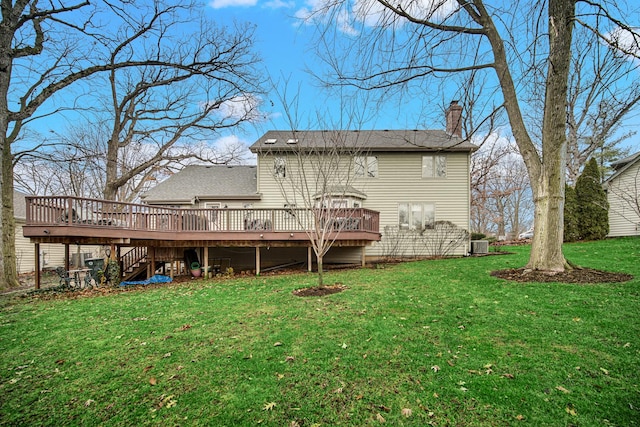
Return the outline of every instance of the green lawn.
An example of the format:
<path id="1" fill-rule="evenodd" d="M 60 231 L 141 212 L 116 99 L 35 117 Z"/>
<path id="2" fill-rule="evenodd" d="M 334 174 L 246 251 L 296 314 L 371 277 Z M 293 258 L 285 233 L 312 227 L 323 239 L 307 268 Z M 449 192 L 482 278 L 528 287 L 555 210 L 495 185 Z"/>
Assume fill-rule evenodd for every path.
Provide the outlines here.
<path id="1" fill-rule="evenodd" d="M 566 245 L 565 252 L 570 261 L 587 267 L 631 273 L 637 278 L 627 283 L 587 285 L 510 283 L 488 276 L 491 270 L 524 266 L 529 246 L 509 248 L 514 254 L 486 257 L 414 262 L 377 268 L 327 273 L 326 284 L 341 282 L 349 289 L 327 297 L 294 297 L 292 290 L 316 284 L 314 275 L 303 274 L 184 283 L 88 298 L 58 300 L 0 299 L 0 425 L 64 425 L 343 426 L 389 425 L 398 426 L 483 426 L 516 425 L 632 426 L 640 423 L 640 238 L 630 238 Z"/>

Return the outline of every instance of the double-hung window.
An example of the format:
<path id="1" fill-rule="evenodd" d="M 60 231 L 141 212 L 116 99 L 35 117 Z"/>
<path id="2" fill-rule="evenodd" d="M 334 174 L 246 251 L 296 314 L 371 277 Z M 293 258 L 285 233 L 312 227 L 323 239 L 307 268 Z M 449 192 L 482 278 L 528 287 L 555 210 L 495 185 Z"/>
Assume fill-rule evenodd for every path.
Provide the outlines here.
<path id="1" fill-rule="evenodd" d="M 422 158 L 422 178 L 446 178 L 447 174 L 447 159 L 445 155 L 424 155 Z"/>
<path id="2" fill-rule="evenodd" d="M 375 156 L 354 156 L 354 173 L 355 177 L 374 178 L 378 178 L 378 158 Z"/>
<path id="3" fill-rule="evenodd" d="M 275 177 L 278 178 L 285 178 L 286 176 L 286 159 L 282 157 L 275 157 L 274 162 L 274 168 L 273 172 Z"/>

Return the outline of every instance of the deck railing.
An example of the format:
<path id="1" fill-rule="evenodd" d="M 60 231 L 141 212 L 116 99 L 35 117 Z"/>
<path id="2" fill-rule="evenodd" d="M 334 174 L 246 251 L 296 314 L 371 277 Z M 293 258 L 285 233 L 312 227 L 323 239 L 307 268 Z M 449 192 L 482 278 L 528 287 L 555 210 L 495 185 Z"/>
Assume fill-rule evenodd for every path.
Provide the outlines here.
<path id="1" fill-rule="evenodd" d="M 379 212 L 362 208 L 313 210 L 298 208 L 269 209 L 261 208 L 249 208 L 241 209 L 231 208 L 185 209 L 64 196 L 27 196 L 26 225 L 68 226 L 110 228 L 178 233 L 185 232 L 246 232 L 257 231 L 280 232 L 300 232 L 317 229 L 319 219 L 324 222 L 329 221 L 335 231 L 346 232 L 354 231 L 379 232 Z"/>

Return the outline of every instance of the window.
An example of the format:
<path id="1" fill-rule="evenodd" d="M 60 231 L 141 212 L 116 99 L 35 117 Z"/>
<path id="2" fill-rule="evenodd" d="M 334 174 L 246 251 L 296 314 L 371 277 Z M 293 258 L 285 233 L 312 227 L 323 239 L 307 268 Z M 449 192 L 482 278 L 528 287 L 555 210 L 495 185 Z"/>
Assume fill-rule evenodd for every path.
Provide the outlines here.
<path id="1" fill-rule="evenodd" d="M 446 178 L 447 171 L 447 167 L 446 156 L 442 155 L 426 155 L 422 157 L 422 178 Z"/>
<path id="2" fill-rule="evenodd" d="M 398 224 L 400 229 L 410 229 L 421 230 L 433 228 L 435 220 L 435 205 L 430 203 L 400 203 L 398 206 Z"/>
<path id="3" fill-rule="evenodd" d="M 347 208 L 348 206 L 348 200 L 343 198 L 339 198 L 341 199 L 332 199 L 331 202 L 331 207 L 335 209 L 340 209 Z"/>
<path id="4" fill-rule="evenodd" d="M 374 178 L 378 178 L 378 158 L 375 156 L 354 156 L 354 175 L 357 177 Z"/>
<path id="5" fill-rule="evenodd" d="M 285 178 L 286 176 L 286 161 L 284 158 L 280 157 L 276 157 L 274 160 L 274 176 L 277 178 Z"/>

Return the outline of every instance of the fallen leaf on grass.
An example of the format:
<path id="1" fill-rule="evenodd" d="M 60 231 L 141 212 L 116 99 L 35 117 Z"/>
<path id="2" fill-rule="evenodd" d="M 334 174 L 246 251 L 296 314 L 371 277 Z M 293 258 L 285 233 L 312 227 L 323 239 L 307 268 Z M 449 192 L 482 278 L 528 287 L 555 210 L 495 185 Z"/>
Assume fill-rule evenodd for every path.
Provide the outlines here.
<path id="1" fill-rule="evenodd" d="M 401 411 L 402 415 L 408 418 L 412 416 L 412 410 L 409 408 L 403 408 Z"/>
<path id="2" fill-rule="evenodd" d="M 280 342 L 277 342 L 272 346 L 277 347 L 284 345 Z"/>
<path id="3" fill-rule="evenodd" d="M 574 404 L 569 403 L 565 409 L 567 413 L 573 416 L 577 416 L 577 411 L 573 405 Z"/>
<path id="4" fill-rule="evenodd" d="M 609 371 L 606 369 L 601 367 L 600 369 L 605 375 L 609 375 Z"/>
<path id="5" fill-rule="evenodd" d="M 265 411 L 270 411 L 274 409 L 277 405 L 276 402 L 269 402 L 264 405 L 262 409 Z"/>
<path id="6" fill-rule="evenodd" d="M 143 368 L 143 373 L 145 373 L 152 369 L 155 366 L 151 365 L 148 365 L 150 366 L 145 366 L 147 367 Z"/>
<path id="7" fill-rule="evenodd" d="M 94 403 L 96 402 L 92 399 L 87 399 L 89 400 L 85 401 L 84 405 L 85 407 L 89 407 L 92 403 Z"/>
<path id="8" fill-rule="evenodd" d="M 564 393 L 570 393 L 570 391 L 562 386 L 557 386 L 556 389 Z"/>
<path id="9" fill-rule="evenodd" d="M 376 416 L 377 421 L 379 421 L 381 423 L 385 423 L 386 421 L 384 417 L 379 413 Z"/>
<path id="10" fill-rule="evenodd" d="M 381 410 L 388 413 L 391 411 L 391 408 L 387 407 L 383 405 L 378 405 L 377 407 Z"/>
<path id="11" fill-rule="evenodd" d="M 437 365 L 432 366 L 431 368 L 434 372 L 438 372 L 440 369 L 441 368 Z"/>
<path id="12" fill-rule="evenodd" d="M 165 395 L 162 395 L 161 398 L 162 400 L 159 402 L 158 407 L 161 408 L 163 407 L 170 408 L 176 405 L 178 401 L 174 399 L 174 395 L 170 395 L 165 397 Z"/>
<path id="13" fill-rule="evenodd" d="M 516 419 L 520 421 L 522 421 L 526 418 L 522 415 L 520 414 L 516 416 Z"/>
<path id="14" fill-rule="evenodd" d="M 181 331 L 185 331 L 191 328 L 192 326 L 190 324 L 187 324 L 183 325 L 177 330 Z"/>
<path id="15" fill-rule="evenodd" d="M 514 379 L 515 377 L 514 375 L 509 373 L 506 373 L 501 376 L 508 379 Z"/>
<path id="16" fill-rule="evenodd" d="M 155 386 L 157 383 L 157 381 L 155 377 L 151 377 L 149 380 L 150 385 Z"/>

